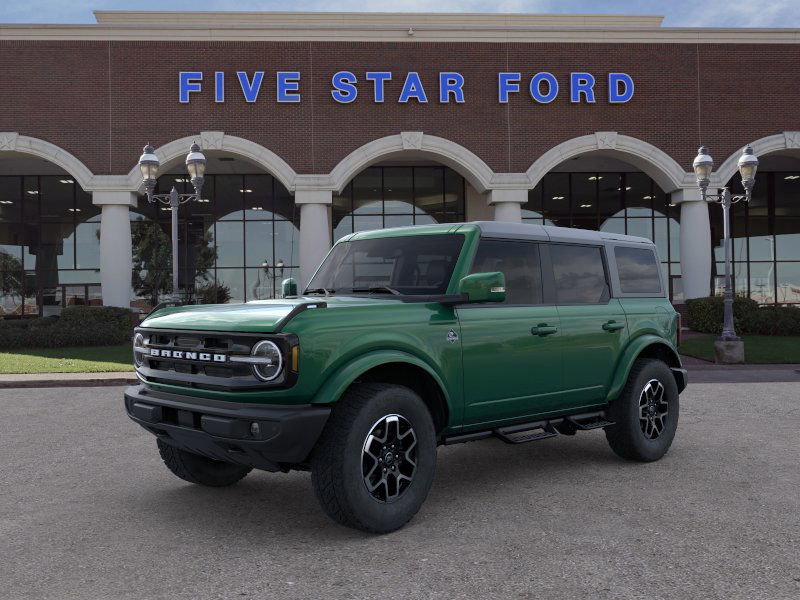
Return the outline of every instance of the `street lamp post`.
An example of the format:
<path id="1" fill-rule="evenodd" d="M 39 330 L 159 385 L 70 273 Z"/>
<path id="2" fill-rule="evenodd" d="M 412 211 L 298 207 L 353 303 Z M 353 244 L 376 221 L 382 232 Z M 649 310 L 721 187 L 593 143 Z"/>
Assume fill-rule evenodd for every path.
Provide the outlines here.
<path id="1" fill-rule="evenodd" d="M 173 285 L 172 302 L 180 302 L 180 294 L 178 290 L 179 281 L 178 252 L 178 210 L 180 205 L 193 200 L 200 200 L 204 179 L 206 160 L 198 144 L 193 143 L 186 157 L 185 162 L 188 171 L 195 191 L 193 194 L 179 194 L 173 185 L 169 194 L 154 194 L 160 162 L 156 155 L 153 147 L 149 144 L 144 147 L 143 152 L 139 160 L 139 165 L 142 175 L 148 201 L 152 203 L 157 202 L 168 206 L 171 213 L 172 261 L 172 275 Z"/>
<path id="2" fill-rule="evenodd" d="M 738 162 L 738 166 L 745 195 L 732 195 L 727 187 L 720 188 L 717 193 L 707 193 L 714 162 L 707 147 L 702 146 L 693 162 L 693 167 L 703 201 L 720 204 L 723 212 L 723 235 L 725 255 L 725 268 L 723 301 L 724 305 L 723 330 L 715 344 L 715 348 L 718 362 L 743 362 L 743 345 L 735 331 L 733 315 L 733 293 L 731 260 L 732 256 L 730 228 L 730 207 L 740 201 L 750 202 L 759 160 L 753 153 L 752 147 L 748 145 L 744 149 Z"/>

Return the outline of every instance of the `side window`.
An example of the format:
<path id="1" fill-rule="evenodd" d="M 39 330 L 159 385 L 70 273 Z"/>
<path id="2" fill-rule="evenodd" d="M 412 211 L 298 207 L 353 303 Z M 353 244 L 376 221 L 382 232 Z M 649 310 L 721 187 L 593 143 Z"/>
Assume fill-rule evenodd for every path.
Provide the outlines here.
<path id="1" fill-rule="evenodd" d="M 621 289 L 622 293 L 649 293 L 661 296 L 662 292 L 658 266 L 654 252 L 648 248 L 638 248 L 619 246 L 614 251 Z"/>
<path id="2" fill-rule="evenodd" d="M 609 299 L 610 295 L 603 263 L 601 248 L 597 247 L 562 244 L 555 244 L 549 247 L 555 282 L 557 303 L 562 304 L 595 304 L 605 302 Z"/>
<path id="3" fill-rule="evenodd" d="M 506 284 L 506 304 L 542 304 L 542 281 L 538 245 L 534 243 L 526 242 L 491 240 L 481 240 L 470 273 L 499 271 L 504 273 Z"/>

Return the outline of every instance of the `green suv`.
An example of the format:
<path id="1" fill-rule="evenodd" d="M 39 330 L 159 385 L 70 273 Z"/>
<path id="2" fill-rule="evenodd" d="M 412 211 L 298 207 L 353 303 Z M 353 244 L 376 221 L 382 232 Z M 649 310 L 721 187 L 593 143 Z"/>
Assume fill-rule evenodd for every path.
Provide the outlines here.
<path id="1" fill-rule="evenodd" d="M 133 353 L 139 384 L 125 390 L 125 406 L 130 418 L 156 436 L 160 455 L 172 473 L 189 482 L 210 486 L 234 485 L 254 468 L 269 471 L 309 470 L 317 497 L 327 515 L 347 526 L 381 534 L 403 527 L 419 510 L 434 480 L 437 446 L 495 437 L 512 445 L 602 427 L 613 451 L 627 460 L 654 461 L 665 455 L 674 438 L 686 375 L 678 355 L 679 316 L 668 301 L 655 246 L 644 238 L 575 229 L 495 222 L 478 222 L 401 228 L 351 234 L 337 242 L 300 296 L 292 279 L 283 282 L 284 299 L 233 305 L 170 306 L 153 311 L 135 331 Z"/>

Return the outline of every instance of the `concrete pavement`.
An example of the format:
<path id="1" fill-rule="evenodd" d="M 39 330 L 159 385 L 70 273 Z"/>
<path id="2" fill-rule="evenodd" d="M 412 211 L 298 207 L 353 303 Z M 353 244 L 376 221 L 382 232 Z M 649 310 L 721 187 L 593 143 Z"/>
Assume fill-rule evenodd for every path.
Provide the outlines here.
<path id="1" fill-rule="evenodd" d="M 256 472 L 229 489 L 207 489 L 180 482 L 160 462 L 152 436 L 128 421 L 121 406 L 121 387 L 0 391 L 0 597 L 17 599 L 194 598 L 609 598 L 793 598 L 800 597 L 800 443 L 800 401 L 796 384 L 694 384 L 682 395 L 681 420 L 675 444 L 664 460 L 649 465 L 624 462 L 611 453 L 600 431 L 513 447 L 494 440 L 440 448 L 436 482 L 422 512 L 403 530 L 387 536 L 372 536 L 345 529 L 328 520 L 315 503 L 308 473 L 272 474 Z"/>

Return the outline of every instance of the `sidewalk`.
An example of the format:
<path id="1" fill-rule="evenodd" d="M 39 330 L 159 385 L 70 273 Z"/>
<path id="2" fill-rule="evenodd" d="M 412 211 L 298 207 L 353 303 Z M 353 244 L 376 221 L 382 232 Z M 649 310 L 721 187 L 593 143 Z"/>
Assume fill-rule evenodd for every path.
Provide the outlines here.
<path id="1" fill-rule="evenodd" d="M 59 373 L 37 374 L 6 374 L 0 375 L 0 389 L 17 388 L 66 387 L 91 387 L 135 384 L 139 381 L 133 372 L 99 372 L 95 373 Z"/>
<path id="2" fill-rule="evenodd" d="M 800 364 L 765 364 L 721 365 L 682 355 L 683 366 L 687 368 L 689 385 L 697 383 L 741 383 L 800 382 Z M 113 372 L 109 373 L 62 373 L 40 374 L 12 374 L 0 375 L 0 389 L 21 388 L 66 387 L 92 387 L 137 384 L 138 380 L 133 372 Z"/>

